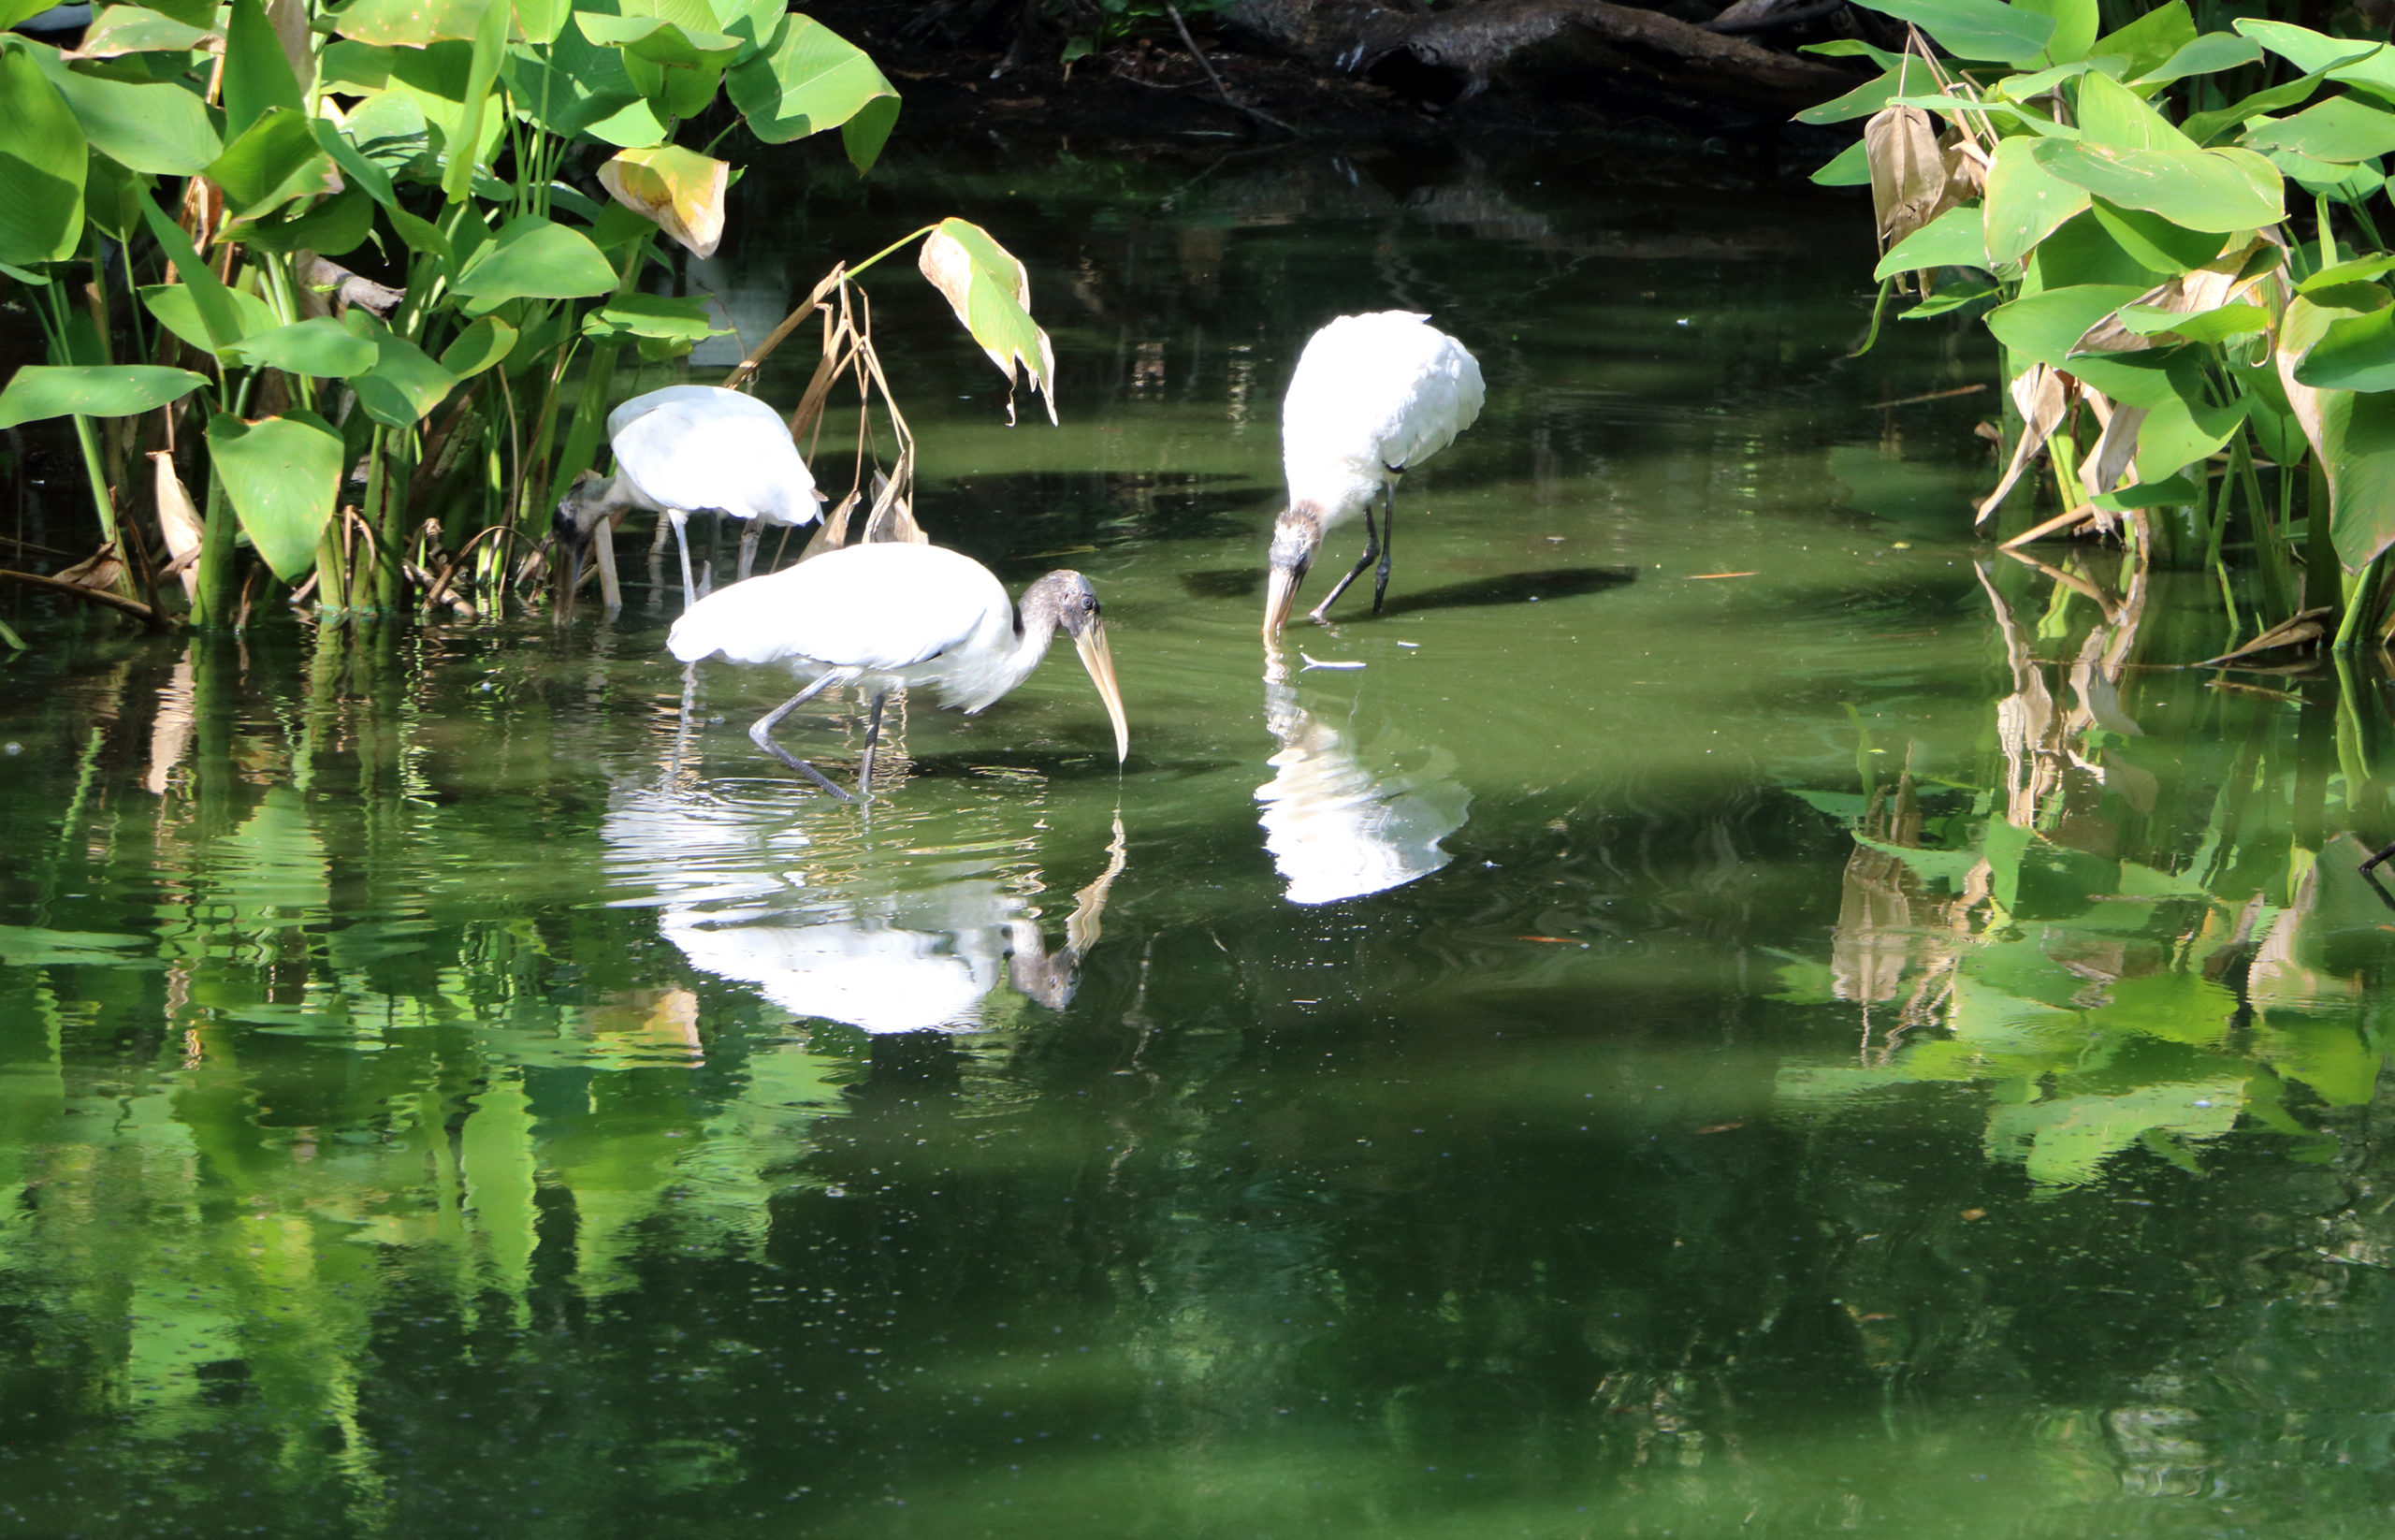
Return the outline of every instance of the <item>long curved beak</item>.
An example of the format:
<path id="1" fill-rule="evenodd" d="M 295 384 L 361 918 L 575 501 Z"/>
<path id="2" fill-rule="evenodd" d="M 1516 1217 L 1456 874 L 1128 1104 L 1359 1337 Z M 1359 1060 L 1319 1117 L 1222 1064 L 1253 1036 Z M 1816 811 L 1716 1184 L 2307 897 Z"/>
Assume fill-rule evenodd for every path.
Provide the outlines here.
<path id="1" fill-rule="evenodd" d="M 562 621 L 571 617 L 573 613 L 583 571 L 584 554 L 582 547 L 568 540 L 559 539 L 556 544 L 565 547 L 566 568 L 563 588 L 557 609 L 558 617 Z"/>
<path id="2" fill-rule="evenodd" d="M 1294 604 L 1303 574 L 1294 569 L 1274 565 L 1269 569 L 1265 616 L 1262 633 L 1268 643 L 1273 640 L 1285 627 Z"/>
<path id="3" fill-rule="evenodd" d="M 1109 645 L 1102 621 L 1094 621 L 1075 641 L 1076 650 L 1104 702 L 1113 728 L 1118 750 L 1118 763 L 1127 759 L 1128 735 L 1126 720 Z"/>

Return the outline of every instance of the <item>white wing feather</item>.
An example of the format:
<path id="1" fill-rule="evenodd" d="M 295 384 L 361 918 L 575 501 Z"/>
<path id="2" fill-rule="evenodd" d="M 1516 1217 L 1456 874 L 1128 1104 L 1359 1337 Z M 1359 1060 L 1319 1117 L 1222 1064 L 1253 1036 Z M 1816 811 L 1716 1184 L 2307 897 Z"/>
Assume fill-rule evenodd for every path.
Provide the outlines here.
<path id="1" fill-rule="evenodd" d="M 753 397 L 718 387 L 680 385 L 632 398 L 610 413 L 609 426 L 618 468 L 646 497 L 660 507 L 685 512 L 716 511 L 773 524 L 802 525 L 814 522 L 820 513 L 814 482 L 777 410 Z"/>
<path id="2" fill-rule="evenodd" d="M 1386 312 L 1336 318 L 1314 333 L 1301 356 L 1284 404 L 1285 468 L 1292 501 L 1315 501 L 1337 522 L 1376 493 L 1389 470 L 1415 467 L 1443 449 L 1475 420 L 1485 401 L 1484 379 L 1473 356 L 1457 340 L 1427 325 L 1428 317 L 1412 312 Z"/>
<path id="3" fill-rule="evenodd" d="M 668 635 L 672 655 L 688 662 L 717 653 L 741 663 L 791 662 L 793 666 L 896 674 L 975 643 L 993 645 L 1013 634 L 1013 606 L 995 576 L 972 559 L 941 547 L 906 543 L 878 543 L 844 547 L 787 569 L 720 588 L 687 610 Z"/>

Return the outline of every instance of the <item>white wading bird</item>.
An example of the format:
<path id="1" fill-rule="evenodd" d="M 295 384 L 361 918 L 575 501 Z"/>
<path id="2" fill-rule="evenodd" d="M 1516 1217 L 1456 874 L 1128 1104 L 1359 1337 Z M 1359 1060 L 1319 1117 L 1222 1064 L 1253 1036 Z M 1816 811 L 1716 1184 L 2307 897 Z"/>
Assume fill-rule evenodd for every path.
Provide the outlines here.
<path id="1" fill-rule="evenodd" d="M 632 398 L 610 412 L 608 427 L 618 472 L 612 479 L 588 470 L 578 475 L 556 511 L 552 530 L 572 554 L 572 575 L 578 578 L 583 550 L 601 520 L 617 521 L 632 506 L 659 511 L 671 522 L 679 546 L 686 608 L 697 599 L 685 528 L 689 513 L 713 512 L 748 521 L 741 544 L 738 577 L 749 576 L 759 538 L 766 525 L 802 526 L 818 521 L 821 505 L 814 481 L 777 409 L 752 396 L 716 386 L 677 385 Z"/>
<path id="2" fill-rule="evenodd" d="M 1317 623 L 1347 586 L 1377 559 L 1373 611 L 1380 610 L 1389 576 L 1395 486 L 1403 472 L 1444 448 L 1477 417 L 1486 393 L 1477 361 L 1458 341 L 1427 325 L 1428 316 L 1403 312 L 1386 312 L 1335 318 L 1314 334 L 1301 356 L 1283 406 L 1284 459 L 1290 503 L 1276 522 L 1270 547 L 1264 634 L 1270 640 L 1282 629 L 1327 530 L 1362 511 L 1368 534 L 1363 556 L 1309 615 Z M 1376 532 L 1370 505 L 1375 493 L 1384 496 L 1386 522 Z"/>
<path id="3" fill-rule="evenodd" d="M 1060 625 L 1069 634 L 1110 714 L 1120 761 L 1127 756 L 1127 729 L 1097 598 L 1086 579 L 1074 571 L 1052 571 L 1026 588 L 1018 611 L 994 575 L 974 559 L 942 547 L 907 543 L 875 543 L 833 550 L 777 573 L 733 584 L 694 603 L 671 629 L 667 646 L 675 657 L 689 663 L 718 653 L 737 663 L 783 663 L 813 682 L 752 725 L 748 734 L 759 747 L 843 801 L 848 795 L 771 739 L 771 731 L 786 715 L 830 685 L 862 684 L 873 696 L 858 785 L 868 799 L 871 766 L 887 695 L 893 689 L 936 684 L 943 705 L 978 713 L 1021 683 L 1039 662 Z"/>

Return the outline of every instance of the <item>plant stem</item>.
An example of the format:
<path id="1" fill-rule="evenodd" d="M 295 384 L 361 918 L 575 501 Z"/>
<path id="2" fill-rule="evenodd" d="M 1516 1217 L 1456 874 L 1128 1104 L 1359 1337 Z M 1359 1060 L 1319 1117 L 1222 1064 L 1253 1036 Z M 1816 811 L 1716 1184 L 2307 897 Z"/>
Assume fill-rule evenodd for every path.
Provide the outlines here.
<path id="1" fill-rule="evenodd" d="M 2376 599 L 2383 582 L 2388 553 L 2382 550 L 2350 587 L 2344 597 L 2344 610 L 2334 642 L 2334 651 L 2340 654 L 2349 653 L 2364 630 L 2368 619 L 2376 610 Z"/>
<path id="2" fill-rule="evenodd" d="M 203 520 L 202 544 L 196 566 L 196 582 L 192 610 L 192 624 L 202 631 L 231 626 L 240 597 L 233 579 L 236 520 L 225 494 L 222 476 L 211 476 Z"/>

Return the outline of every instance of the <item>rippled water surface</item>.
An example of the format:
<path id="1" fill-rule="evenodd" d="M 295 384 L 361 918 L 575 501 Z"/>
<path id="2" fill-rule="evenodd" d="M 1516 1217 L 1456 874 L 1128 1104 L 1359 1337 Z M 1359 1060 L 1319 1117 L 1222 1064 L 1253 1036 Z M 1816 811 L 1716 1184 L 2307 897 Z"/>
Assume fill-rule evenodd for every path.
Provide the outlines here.
<path id="1" fill-rule="evenodd" d="M 1063 426 L 1007 426 L 1003 387 L 924 286 L 896 265 L 870 278 L 884 356 L 922 441 L 922 521 L 1016 586 L 1070 564 L 1102 593 L 1133 729 L 1127 766 L 1067 652 L 979 719 L 896 704 L 870 816 L 807 793 L 742 732 L 789 684 L 709 663 L 686 706 L 639 526 L 621 536 L 632 597 L 617 623 L 511 616 L 352 633 L 266 621 L 235 646 L 146 640 L 27 607 L 7 617 L 39 645 L 0 672 L 0 1531 L 31 1535 L 2329 1535 L 2383 1533 L 2395 1495 L 2395 1298 L 2374 1109 L 2394 913 L 2352 870 L 2383 824 L 2384 704 L 2366 676 L 2195 673 L 2225 630 L 2217 590 L 2089 551 L 2020 563 L 1963 539 L 1967 496 L 1989 482 L 1990 363 L 1969 329 L 1895 325 L 1865 358 L 1867 217 L 1735 159 L 1636 144 L 1498 163 L 1295 152 L 1185 161 L 898 159 L 868 182 L 752 172 L 724 259 L 681 277 L 753 331 L 827 268 L 953 209 L 1023 253 L 1058 349 Z M 1427 310 L 1479 355 L 1490 391 L 1480 424 L 1405 483 L 1387 611 L 1257 647 L 1282 387 L 1310 329 L 1337 312 Z M 853 776 L 863 705 L 828 696 L 782 728 L 798 751 Z M 770 367 L 764 394 L 794 398 L 812 361 Z M 1336 533 L 1313 592 L 1361 546 Z"/>

